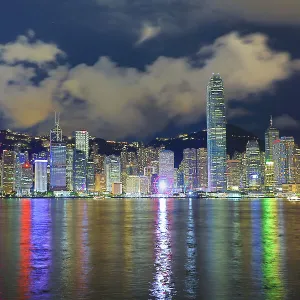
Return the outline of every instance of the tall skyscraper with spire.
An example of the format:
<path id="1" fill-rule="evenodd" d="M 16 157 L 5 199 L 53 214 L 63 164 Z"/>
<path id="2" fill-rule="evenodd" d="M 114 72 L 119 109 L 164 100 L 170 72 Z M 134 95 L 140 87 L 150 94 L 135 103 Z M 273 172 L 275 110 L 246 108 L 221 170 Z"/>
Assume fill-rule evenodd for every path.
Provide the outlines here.
<path id="1" fill-rule="evenodd" d="M 50 189 L 53 191 L 62 191 L 66 190 L 66 145 L 63 140 L 62 131 L 59 124 L 59 114 L 55 113 L 55 124 L 54 128 L 50 132 Z"/>
<path id="2" fill-rule="evenodd" d="M 273 160 L 273 145 L 275 141 L 279 139 L 279 130 L 274 127 L 273 124 L 273 120 L 271 115 L 270 118 L 270 125 L 265 133 L 265 152 L 266 162 L 272 162 Z"/>
<path id="3" fill-rule="evenodd" d="M 207 87 L 207 142 L 208 164 L 208 190 L 213 192 L 226 191 L 227 186 L 226 181 L 226 121 L 225 110 L 224 87 L 222 77 L 218 74 L 213 74 Z"/>

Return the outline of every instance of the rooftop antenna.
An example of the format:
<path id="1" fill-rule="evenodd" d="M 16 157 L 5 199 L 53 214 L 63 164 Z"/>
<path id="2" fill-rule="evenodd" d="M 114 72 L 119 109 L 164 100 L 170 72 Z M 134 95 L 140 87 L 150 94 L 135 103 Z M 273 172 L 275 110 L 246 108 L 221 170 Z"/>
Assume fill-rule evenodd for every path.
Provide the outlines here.
<path id="1" fill-rule="evenodd" d="M 273 119 L 271 114 L 270 119 L 270 125 L 272 128 L 273 124 Z"/>

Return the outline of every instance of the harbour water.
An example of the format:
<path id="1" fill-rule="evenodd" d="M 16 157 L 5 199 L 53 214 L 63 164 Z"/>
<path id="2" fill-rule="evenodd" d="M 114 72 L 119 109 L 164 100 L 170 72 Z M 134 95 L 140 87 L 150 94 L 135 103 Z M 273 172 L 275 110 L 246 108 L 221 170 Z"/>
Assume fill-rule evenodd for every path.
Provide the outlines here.
<path id="1" fill-rule="evenodd" d="M 280 199 L 110 199 L 103 200 L 82 199 L 0 199 L 0 299 L 99 299 L 103 300 L 126 299 L 258 299 L 299 299 L 300 291 L 300 204 Z"/>

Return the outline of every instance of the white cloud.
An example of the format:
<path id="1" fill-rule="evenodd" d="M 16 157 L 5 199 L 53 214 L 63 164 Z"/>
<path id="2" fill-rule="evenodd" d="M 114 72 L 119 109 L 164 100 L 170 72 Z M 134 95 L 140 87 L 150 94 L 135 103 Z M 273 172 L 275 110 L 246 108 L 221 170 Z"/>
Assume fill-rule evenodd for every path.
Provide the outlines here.
<path id="1" fill-rule="evenodd" d="M 277 117 L 273 119 L 274 126 L 275 126 L 279 129 L 292 129 L 299 128 L 300 126 L 300 122 L 289 115 L 288 114 L 284 114 L 282 115 Z"/>
<path id="2" fill-rule="evenodd" d="M 139 45 L 145 42 L 158 36 L 161 32 L 161 27 L 159 26 L 155 26 L 149 23 L 145 22 L 144 24 L 143 22 L 142 28 L 141 28 L 138 40 L 135 44 Z"/>
<path id="3" fill-rule="evenodd" d="M 77 128 L 86 128 L 94 134 L 106 138 L 115 138 L 122 139 L 130 136 L 145 137 L 163 129 L 172 122 L 181 126 L 194 123 L 205 116 L 206 100 L 206 86 L 212 72 L 220 72 L 224 80 L 227 99 L 244 100 L 251 94 L 272 91 L 276 82 L 292 76 L 296 70 L 295 65 L 299 64 L 299 60 L 293 60 L 287 52 L 275 52 L 269 48 L 267 37 L 261 34 L 254 34 L 243 37 L 236 33 L 232 33 L 221 37 L 212 44 L 200 49 L 197 64 L 203 67 L 195 67 L 194 62 L 190 62 L 188 58 L 176 58 L 160 57 L 143 71 L 132 68 L 122 67 L 113 62 L 107 57 L 102 57 L 92 66 L 82 64 L 69 69 L 62 66 L 50 72 L 48 77 L 37 86 L 32 83 L 32 78 L 35 74 L 35 69 L 29 69 L 24 66 L 1 66 L 0 71 L 0 89 L 1 109 L 13 123 L 15 127 L 29 127 L 43 122 L 57 107 L 62 113 L 62 124 L 65 132 L 70 132 Z"/>
<path id="4" fill-rule="evenodd" d="M 28 62 L 32 63 L 41 64 L 50 62 L 55 61 L 57 57 L 64 54 L 55 44 L 47 43 L 34 39 L 35 33 L 30 29 L 26 35 L 22 35 L 17 37 L 16 41 L 4 45 L 0 45 L 0 61 L 3 61 L 8 64 L 13 64 L 19 62 Z"/>

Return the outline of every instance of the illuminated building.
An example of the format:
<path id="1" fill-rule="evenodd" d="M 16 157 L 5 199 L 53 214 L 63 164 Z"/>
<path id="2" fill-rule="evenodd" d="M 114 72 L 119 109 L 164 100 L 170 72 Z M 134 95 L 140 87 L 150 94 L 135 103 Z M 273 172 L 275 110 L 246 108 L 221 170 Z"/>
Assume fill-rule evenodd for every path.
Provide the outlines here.
<path id="1" fill-rule="evenodd" d="M 226 151 L 226 120 L 225 113 L 224 90 L 223 81 L 219 74 L 213 74 L 207 88 L 207 141 L 208 163 L 208 190 L 213 192 L 220 191 L 226 191 L 226 162 L 227 158 Z"/>
<path id="2" fill-rule="evenodd" d="M 197 188 L 197 150 L 188 148 L 183 150 L 184 172 L 184 180 L 185 190 L 189 191 L 194 189 Z"/>
<path id="3" fill-rule="evenodd" d="M 84 153 L 87 160 L 88 160 L 89 156 L 89 135 L 88 131 L 84 130 L 80 130 L 82 131 L 75 131 L 75 150 L 78 150 Z"/>
<path id="4" fill-rule="evenodd" d="M 246 188 L 251 191 L 257 191 L 261 189 L 262 181 L 262 172 L 261 159 L 261 155 L 258 143 L 256 140 L 250 140 L 252 141 L 248 141 L 246 148 Z"/>
<path id="5" fill-rule="evenodd" d="M 266 191 L 271 192 L 274 190 L 274 183 L 275 185 L 274 178 L 274 162 L 272 161 L 266 161 L 265 164 L 265 168 L 264 183 Z"/>
<path id="6" fill-rule="evenodd" d="M 159 194 L 159 175 L 157 174 L 153 174 L 151 177 L 150 189 L 150 193 L 153 195 L 155 195 Z"/>
<path id="7" fill-rule="evenodd" d="M 206 190 L 208 186 L 208 168 L 207 153 L 207 149 L 205 148 L 201 148 L 197 149 L 197 171 L 198 183 L 198 187 L 202 190 Z"/>
<path id="8" fill-rule="evenodd" d="M 87 164 L 86 153 L 82 151 L 78 150 L 75 149 L 74 153 L 73 170 L 74 168 L 73 179 L 73 187 L 75 192 L 86 192 L 87 188 L 87 181 L 86 183 L 87 175 Z"/>
<path id="9" fill-rule="evenodd" d="M 55 126 L 50 132 L 50 189 L 53 191 L 59 191 L 66 190 L 66 146 L 63 140 L 62 133 L 59 123 L 59 118 L 55 113 Z"/>
<path id="10" fill-rule="evenodd" d="M 127 177 L 126 185 L 127 189 L 126 190 L 126 194 L 130 195 L 134 195 L 138 196 L 145 195 L 149 194 L 149 180 L 148 176 L 134 176 L 132 175 Z"/>
<path id="11" fill-rule="evenodd" d="M 72 146 L 73 145 L 67 145 L 66 154 L 66 183 L 67 189 L 68 191 L 72 191 L 74 190 L 73 183 L 73 177 L 74 159 L 74 150 Z"/>
<path id="12" fill-rule="evenodd" d="M 176 177 L 175 177 L 177 182 L 176 183 L 176 187 L 177 191 L 184 192 L 184 186 L 185 188 L 184 181 L 184 165 L 182 161 L 181 164 L 180 164 L 178 169 L 176 171 Z"/>
<path id="13" fill-rule="evenodd" d="M 174 152 L 173 152 L 169 150 L 164 150 L 159 153 L 159 177 L 160 182 L 159 184 L 160 188 L 160 192 L 163 194 L 172 192 L 174 183 Z"/>
<path id="14" fill-rule="evenodd" d="M 105 174 L 96 173 L 95 176 L 95 192 L 102 193 L 106 191 L 106 181 Z"/>
<path id="15" fill-rule="evenodd" d="M 21 195 L 24 196 L 29 196 L 31 193 L 31 189 L 33 185 L 33 170 L 31 164 L 27 161 L 22 165 L 21 174 Z"/>
<path id="16" fill-rule="evenodd" d="M 294 154 L 295 173 L 295 183 L 300 183 L 300 149 L 297 145 L 297 147 L 295 147 Z"/>
<path id="17" fill-rule="evenodd" d="M 159 174 L 159 160 L 154 160 L 156 161 L 152 161 L 149 166 L 154 168 L 154 174 Z"/>
<path id="18" fill-rule="evenodd" d="M 240 189 L 241 175 L 241 161 L 239 160 L 227 160 L 227 173 L 226 171 L 227 179 L 227 189 L 232 191 L 236 191 Z"/>
<path id="19" fill-rule="evenodd" d="M 112 192 L 112 187 L 113 183 L 120 183 L 121 181 L 121 168 L 120 157 L 118 157 L 114 155 L 110 155 L 105 158 L 105 167 L 106 185 L 106 189 L 108 192 Z"/>
<path id="20" fill-rule="evenodd" d="M 266 161 L 273 161 L 273 147 L 274 141 L 278 140 L 279 138 L 279 130 L 274 127 L 273 128 L 273 124 L 272 117 L 270 119 L 270 125 L 265 134 L 265 155 Z"/>
<path id="21" fill-rule="evenodd" d="M 34 191 L 42 193 L 47 192 L 47 167 L 48 161 L 45 159 L 36 159 L 34 163 L 35 163 L 35 173 L 34 171 L 35 180 Z"/>
<path id="22" fill-rule="evenodd" d="M 86 178 L 87 184 L 87 190 L 89 193 L 93 193 L 95 190 L 95 166 L 94 162 L 90 161 L 88 161 L 87 164 L 87 180 Z"/>
<path id="23" fill-rule="evenodd" d="M 293 137 L 281 137 L 281 139 L 274 141 L 273 146 L 274 173 L 274 180 L 276 188 L 281 188 L 281 184 L 295 183 L 295 165 L 294 150 L 295 146 Z"/>
<path id="24" fill-rule="evenodd" d="M 27 160 L 28 162 L 28 152 L 27 154 L 19 152 L 19 149 L 16 149 L 15 154 L 16 152 L 15 170 L 15 179 L 14 192 L 15 190 L 17 192 L 17 196 L 21 195 L 21 186 L 22 166 Z"/>
<path id="25" fill-rule="evenodd" d="M 15 180 L 15 171 L 16 153 L 13 151 L 7 150 L 3 150 L 2 163 L 2 192 L 6 195 L 11 194 L 14 192 Z"/>
<path id="26" fill-rule="evenodd" d="M 114 195 L 121 195 L 122 193 L 122 183 L 120 182 L 113 182 L 112 185 L 112 189 L 111 193 Z"/>

